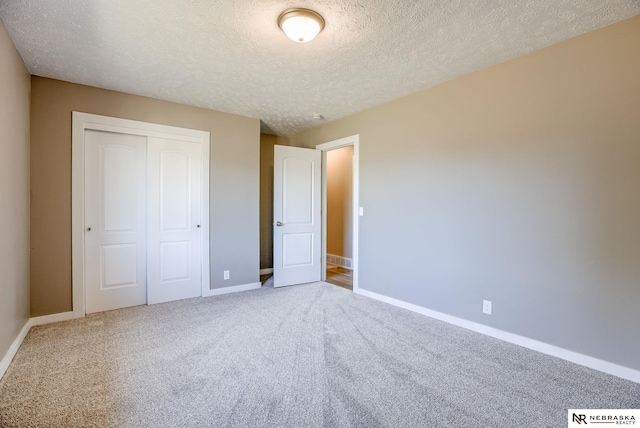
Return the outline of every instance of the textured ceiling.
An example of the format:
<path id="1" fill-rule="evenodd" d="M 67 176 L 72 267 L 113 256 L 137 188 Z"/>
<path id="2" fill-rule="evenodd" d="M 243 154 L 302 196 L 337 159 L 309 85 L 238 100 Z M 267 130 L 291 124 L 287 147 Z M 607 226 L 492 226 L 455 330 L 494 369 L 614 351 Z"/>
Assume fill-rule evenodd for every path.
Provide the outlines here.
<path id="1" fill-rule="evenodd" d="M 279 135 L 290 135 L 357 112 L 624 19 L 640 13 L 640 0 L 418 0 L 412 1 L 368 0 L 269 0 L 0 0 L 0 15 L 31 74 L 162 99 L 261 119 L 263 131 Z M 277 28 L 276 19 L 288 7 L 309 7 L 325 17 L 326 29 L 312 42 L 300 45 L 291 41 Z M 324 115 L 324 119 L 312 119 L 315 113 Z"/>

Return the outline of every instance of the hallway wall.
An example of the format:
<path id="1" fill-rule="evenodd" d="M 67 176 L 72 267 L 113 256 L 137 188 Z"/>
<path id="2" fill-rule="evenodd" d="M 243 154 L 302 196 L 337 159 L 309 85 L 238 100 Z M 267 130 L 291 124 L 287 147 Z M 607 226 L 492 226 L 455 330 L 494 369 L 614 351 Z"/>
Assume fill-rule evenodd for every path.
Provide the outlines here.
<path id="1" fill-rule="evenodd" d="M 352 259 L 352 226 L 353 222 L 352 215 L 353 157 L 353 145 L 326 152 L 327 166 L 326 188 L 327 194 L 327 253 Z"/>

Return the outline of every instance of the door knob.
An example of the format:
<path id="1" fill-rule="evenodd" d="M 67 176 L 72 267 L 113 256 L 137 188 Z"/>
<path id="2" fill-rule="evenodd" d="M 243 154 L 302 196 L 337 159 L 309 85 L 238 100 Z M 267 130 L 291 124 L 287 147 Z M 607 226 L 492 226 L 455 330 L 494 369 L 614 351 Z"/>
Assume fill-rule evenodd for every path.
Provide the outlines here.
<path id="1" fill-rule="evenodd" d="M 87 229 L 87 232 L 91 231 L 91 227 L 87 227 L 86 231 Z"/>
<path id="2" fill-rule="evenodd" d="M 280 222 L 282 221 L 278 221 L 275 223 L 277 224 L 275 225 L 279 227 L 284 226 L 284 223 Z"/>

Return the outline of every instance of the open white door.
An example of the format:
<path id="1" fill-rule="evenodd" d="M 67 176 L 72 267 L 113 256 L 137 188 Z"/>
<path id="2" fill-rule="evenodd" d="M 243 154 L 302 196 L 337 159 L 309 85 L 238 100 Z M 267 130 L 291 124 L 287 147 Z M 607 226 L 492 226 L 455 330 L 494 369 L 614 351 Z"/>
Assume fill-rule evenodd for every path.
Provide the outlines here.
<path id="1" fill-rule="evenodd" d="M 273 250 L 274 278 L 274 286 L 278 287 L 320 281 L 321 275 L 321 152 L 317 150 L 275 145 L 274 157 L 274 246 Z"/>

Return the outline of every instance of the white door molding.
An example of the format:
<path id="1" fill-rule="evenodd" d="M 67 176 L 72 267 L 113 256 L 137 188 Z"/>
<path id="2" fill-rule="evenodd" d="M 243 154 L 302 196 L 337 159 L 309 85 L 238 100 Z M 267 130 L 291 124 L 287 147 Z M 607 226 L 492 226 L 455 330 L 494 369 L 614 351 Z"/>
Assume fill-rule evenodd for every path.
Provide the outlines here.
<path id="1" fill-rule="evenodd" d="M 73 318 L 85 317 L 85 295 L 84 240 L 84 169 L 85 145 L 84 140 L 85 130 L 93 130 L 149 137 L 153 137 L 198 143 L 202 145 L 202 233 L 203 237 L 201 241 L 202 251 L 202 272 L 201 295 L 208 295 L 210 286 L 209 227 L 209 180 L 210 136 L 209 132 L 116 118 L 73 111 L 72 120 L 72 290 Z"/>
<path id="2" fill-rule="evenodd" d="M 353 282 L 352 287 L 354 292 L 359 292 L 359 190 L 359 134 L 320 144 L 315 147 L 323 152 L 322 161 L 322 217 L 323 221 L 322 232 L 322 280 L 326 280 L 326 247 L 326 219 L 327 215 L 326 208 L 326 152 L 332 150 L 353 145 L 354 150 L 353 159 L 353 168 L 352 217 L 353 221 L 352 234 L 352 262 Z"/>

